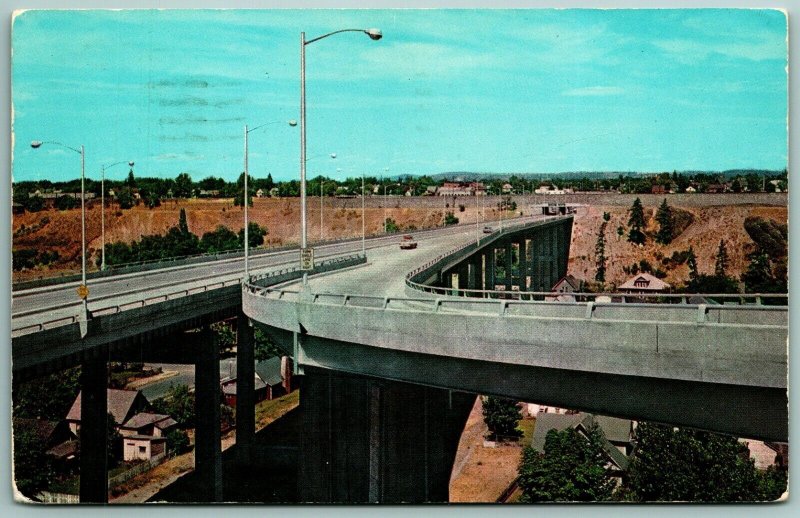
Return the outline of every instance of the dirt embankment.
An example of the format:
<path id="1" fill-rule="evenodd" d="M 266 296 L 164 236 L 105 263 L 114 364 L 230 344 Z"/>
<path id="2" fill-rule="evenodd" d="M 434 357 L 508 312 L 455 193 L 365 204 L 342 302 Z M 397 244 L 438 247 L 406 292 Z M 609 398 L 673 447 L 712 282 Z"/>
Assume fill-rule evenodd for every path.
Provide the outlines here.
<path id="1" fill-rule="evenodd" d="M 626 207 L 612 206 L 591 206 L 580 209 L 576 215 L 572 238 L 569 266 L 569 272 L 576 277 L 586 280 L 593 280 L 596 272 L 595 259 L 595 247 L 603 213 L 607 212 L 612 215 L 606 229 L 607 283 L 621 284 L 631 276 L 622 270 L 643 259 L 667 273 L 666 281 L 676 286 L 687 281 L 689 268 L 685 264 L 669 269 L 661 261 L 660 256 L 669 257 L 676 251 L 683 251 L 692 246 L 697 257 L 699 273 L 713 274 L 716 255 L 721 238 L 725 240 L 729 258 L 728 274 L 737 278 L 748 265 L 746 255 L 753 250 L 754 244 L 743 228 L 746 216 L 757 216 L 785 223 L 788 217 L 787 207 L 751 206 L 676 207 L 693 215 L 693 222 L 668 245 L 657 244 L 652 237 L 659 227 L 655 220 L 657 205 L 645 205 L 648 239 L 642 248 L 627 241 L 628 221 L 629 215 Z M 624 234 L 620 237 L 617 233 L 618 226 L 623 226 Z"/>
<path id="2" fill-rule="evenodd" d="M 595 243 L 603 212 L 609 212 L 613 217 L 607 226 L 606 253 L 608 260 L 607 282 L 621 284 L 627 277 L 622 268 L 644 259 L 668 272 L 667 282 L 683 282 L 689 273 L 685 264 L 667 271 L 657 258 L 659 253 L 667 256 L 693 245 L 701 272 L 713 272 L 714 258 L 720 238 L 727 240 L 730 259 L 730 274 L 738 276 L 747 263 L 745 256 L 753 245 L 743 228 L 744 217 L 754 215 L 785 222 L 789 215 L 786 206 L 744 204 L 732 198 L 714 198 L 714 204 L 704 207 L 693 203 L 679 204 L 679 198 L 669 198 L 669 203 L 693 215 L 694 222 L 668 246 L 656 245 L 651 238 L 643 248 L 636 247 L 617 235 L 617 227 L 622 225 L 627 235 L 628 206 L 617 203 L 623 196 L 596 196 L 598 203 L 581 208 L 576 215 L 569 270 L 576 277 L 591 281 L 595 273 Z M 120 211 L 115 207 L 106 209 L 106 243 L 121 241 L 129 243 L 149 234 L 162 234 L 177 224 L 181 207 L 186 210 L 189 229 L 199 236 L 223 224 L 237 233 L 243 226 L 243 209 L 233 205 L 232 199 L 210 200 L 193 199 L 164 202 L 159 208 L 148 209 L 142 205 L 129 210 Z M 54 264 L 14 273 L 14 281 L 43 277 L 78 271 L 80 266 L 80 209 L 60 211 L 52 210 L 15 215 L 13 221 L 13 248 L 57 252 L 60 258 Z M 366 234 L 376 234 L 382 231 L 384 218 L 392 218 L 403 231 L 442 225 L 445 212 L 452 211 L 464 224 L 496 220 L 501 216 L 492 197 L 476 202 L 475 198 L 392 198 L 372 197 L 367 199 L 366 218 Z M 308 200 L 308 235 L 310 241 L 361 236 L 361 199 L 325 199 L 322 208 L 323 224 L 321 228 L 319 198 L 311 196 Z M 300 230 L 298 198 L 255 199 L 249 214 L 251 220 L 267 228 L 266 245 L 277 246 L 298 243 Z M 93 203 L 87 210 L 87 244 L 90 271 L 94 267 L 101 248 L 101 215 L 99 203 Z M 654 215 L 661 198 L 643 197 L 649 232 L 657 231 Z M 529 211 L 528 199 L 518 201 L 519 210 Z M 726 199 L 737 203 L 717 205 Z"/>

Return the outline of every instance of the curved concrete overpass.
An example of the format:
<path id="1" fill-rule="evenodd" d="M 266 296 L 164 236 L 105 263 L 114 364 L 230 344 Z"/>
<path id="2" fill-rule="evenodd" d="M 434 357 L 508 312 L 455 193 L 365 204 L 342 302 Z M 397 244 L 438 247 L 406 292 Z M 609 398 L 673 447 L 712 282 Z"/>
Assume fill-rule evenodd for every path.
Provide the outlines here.
<path id="1" fill-rule="evenodd" d="M 394 245 L 372 250 L 369 265 L 311 279 L 306 287 L 297 283 L 275 288 L 243 287 L 243 310 L 250 318 L 267 325 L 281 344 L 295 356 L 297 364 L 466 392 L 491 394 L 611 415 L 699 428 L 745 437 L 787 440 L 787 307 L 683 304 L 637 304 L 525 301 L 433 296 L 425 293 L 410 297 L 405 285 L 405 275 L 417 266 L 440 258 L 441 252 L 476 240 L 474 235 L 453 236 L 437 246 L 402 252 Z M 528 226 L 505 233 L 528 230 Z"/>

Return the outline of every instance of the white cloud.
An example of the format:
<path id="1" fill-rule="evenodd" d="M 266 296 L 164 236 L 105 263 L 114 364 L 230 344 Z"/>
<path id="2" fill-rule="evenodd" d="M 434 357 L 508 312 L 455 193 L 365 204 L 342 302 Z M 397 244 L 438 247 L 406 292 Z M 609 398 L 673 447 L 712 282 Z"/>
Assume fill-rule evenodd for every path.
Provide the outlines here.
<path id="1" fill-rule="evenodd" d="M 623 88 L 615 86 L 590 86 L 586 87 L 575 88 L 562 92 L 562 95 L 567 96 L 605 96 L 620 95 L 626 92 Z"/>

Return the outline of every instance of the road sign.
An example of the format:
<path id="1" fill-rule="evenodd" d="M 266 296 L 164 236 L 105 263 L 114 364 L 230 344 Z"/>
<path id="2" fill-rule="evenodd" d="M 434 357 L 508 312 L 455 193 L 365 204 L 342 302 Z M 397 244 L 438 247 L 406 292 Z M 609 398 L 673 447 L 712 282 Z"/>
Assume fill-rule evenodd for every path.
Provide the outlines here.
<path id="1" fill-rule="evenodd" d="M 300 270 L 312 270 L 314 267 L 313 248 L 301 248 L 301 253 Z"/>
<path id="2" fill-rule="evenodd" d="M 89 291 L 88 287 L 85 285 L 79 285 L 76 290 L 78 294 L 78 295 L 81 299 L 85 299 L 88 297 Z"/>

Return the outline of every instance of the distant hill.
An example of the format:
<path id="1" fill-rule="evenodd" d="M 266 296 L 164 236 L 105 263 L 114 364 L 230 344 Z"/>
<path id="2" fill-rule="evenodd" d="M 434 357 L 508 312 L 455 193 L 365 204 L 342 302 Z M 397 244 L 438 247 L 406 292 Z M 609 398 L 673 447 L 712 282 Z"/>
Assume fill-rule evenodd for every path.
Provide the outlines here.
<path id="1" fill-rule="evenodd" d="M 528 179 L 544 179 L 556 177 L 563 179 L 577 179 L 581 178 L 598 179 L 616 178 L 620 176 L 650 176 L 672 171 L 643 172 L 631 171 L 568 171 L 553 173 L 534 173 L 528 172 L 506 173 L 480 172 L 455 171 L 426 175 L 437 181 L 447 180 L 464 181 L 475 181 L 489 177 L 503 180 L 507 180 L 512 176 Z M 755 174 L 759 176 L 781 174 L 785 170 L 751 169 L 732 169 L 721 171 L 710 171 L 695 170 L 675 171 L 679 174 L 688 175 L 706 174 L 711 175 L 721 175 L 727 178 L 732 178 L 738 176 L 745 176 L 749 174 Z M 412 176 L 416 177 L 421 175 L 412 174 L 403 176 Z"/>

